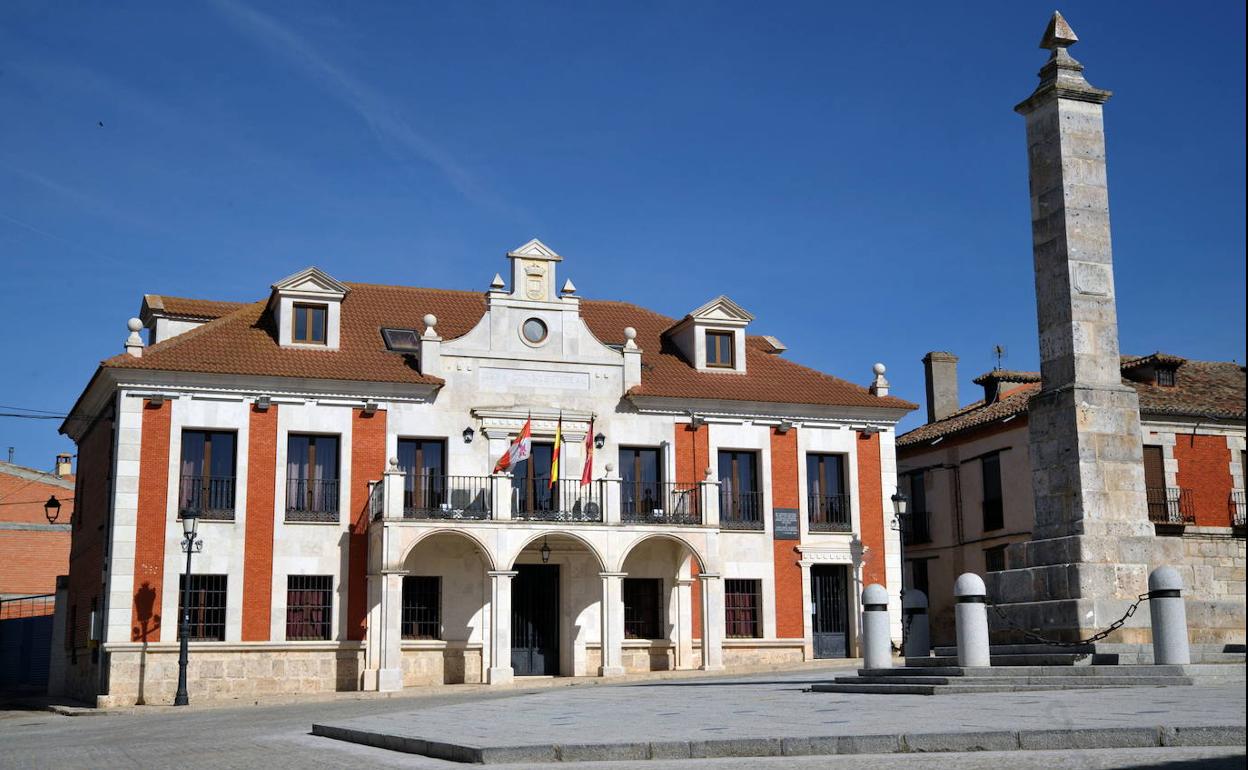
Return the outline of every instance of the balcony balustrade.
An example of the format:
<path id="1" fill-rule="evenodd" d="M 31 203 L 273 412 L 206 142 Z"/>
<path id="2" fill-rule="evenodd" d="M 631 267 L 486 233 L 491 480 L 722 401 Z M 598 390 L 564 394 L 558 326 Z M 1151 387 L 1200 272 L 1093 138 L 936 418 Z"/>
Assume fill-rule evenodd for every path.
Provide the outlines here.
<path id="1" fill-rule="evenodd" d="M 764 508 L 763 492 L 754 491 L 739 491 L 720 488 L 720 528 L 728 530 L 764 530 L 763 516 Z"/>
<path id="2" fill-rule="evenodd" d="M 530 480 L 523 479 L 512 490 L 512 519 L 526 521 L 546 521 L 570 523 L 602 523 L 605 494 L 605 482 L 597 481 L 582 486 L 578 480 L 571 479 L 551 485 L 548 478 L 534 478 Z"/>
<path id="3" fill-rule="evenodd" d="M 1171 525 L 1182 525 L 1195 522 L 1195 518 L 1190 489 L 1176 487 L 1147 487 L 1146 492 L 1147 505 L 1149 518 L 1154 524 Z"/>
<path id="4" fill-rule="evenodd" d="M 1232 526 L 1243 528 L 1248 522 L 1248 517 L 1246 517 L 1246 513 L 1245 490 L 1233 490 L 1230 494 L 1228 502 L 1229 512 Z"/>
<path id="5" fill-rule="evenodd" d="M 927 544 L 932 542 L 930 527 L 931 517 L 928 511 L 914 511 L 903 517 L 903 537 L 906 545 Z"/>
<path id="6" fill-rule="evenodd" d="M 845 494 L 831 495 L 820 495 L 810 494 L 808 498 L 808 523 L 810 532 L 852 532 L 852 509 L 850 496 Z"/>
<path id="7" fill-rule="evenodd" d="M 286 513 L 286 522 L 339 522 L 339 479 L 315 479 L 293 478 L 287 480 Z"/>
<path id="8" fill-rule="evenodd" d="M 419 473 L 405 475 L 404 483 L 403 518 L 408 519 L 454 519 L 487 520 L 491 518 L 492 477 L 486 476 L 461 476 Z"/>
<path id="9" fill-rule="evenodd" d="M 624 480 L 620 486 L 620 503 L 621 521 L 626 523 L 677 525 L 699 525 L 703 523 L 699 485 L 691 483 L 659 482 L 641 482 Z"/>
<path id="10" fill-rule="evenodd" d="M 201 520 L 233 521 L 235 509 L 235 477 L 222 477 L 183 475 L 180 482 L 178 512 L 181 517 L 191 512 Z"/>

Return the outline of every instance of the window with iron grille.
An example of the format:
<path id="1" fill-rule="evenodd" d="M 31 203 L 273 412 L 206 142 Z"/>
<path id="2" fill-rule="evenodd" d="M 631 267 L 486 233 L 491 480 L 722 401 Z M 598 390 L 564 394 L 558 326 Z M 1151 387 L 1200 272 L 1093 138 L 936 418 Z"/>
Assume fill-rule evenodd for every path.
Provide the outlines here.
<path id="1" fill-rule="evenodd" d="M 985 567 L 985 572 L 991 572 L 1004 571 L 1006 567 L 1006 544 L 984 549 Z"/>
<path id="2" fill-rule="evenodd" d="M 401 631 L 404 639 L 428 639 L 435 640 L 441 638 L 441 578 L 437 576 L 407 576 L 403 578 Z"/>
<path id="3" fill-rule="evenodd" d="M 197 574 L 190 576 L 188 609 L 190 618 L 190 632 L 188 639 L 192 641 L 225 641 L 226 597 L 227 575 L 207 575 Z M 181 638 L 182 629 L 183 603 L 187 597 L 187 575 L 179 575 L 178 638 Z"/>
<path id="4" fill-rule="evenodd" d="M 287 640 L 330 640 L 332 635 L 332 603 L 333 583 L 332 576 L 324 575 L 288 575 L 286 635 Z"/>
<path id="5" fill-rule="evenodd" d="M 624 578 L 622 588 L 624 611 L 624 626 L 625 638 L 634 639 L 654 639 L 665 638 L 661 614 L 663 605 L 662 598 L 663 580 L 656 578 Z"/>
<path id="6" fill-rule="evenodd" d="M 748 579 L 725 579 L 725 610 L 726 628 L 725 633 L 728 638 L 757 638 L 762 636 L 761 598 L 761 581 Z"/>
<path id="7" fill-rule="evenodd" d="M 983 490 L 983 531 L 989 531 L 1004 527 L 1002 488 L 1000 464 L 1000 453 L 993 453 L 984 456 L 981 460 Z"/>

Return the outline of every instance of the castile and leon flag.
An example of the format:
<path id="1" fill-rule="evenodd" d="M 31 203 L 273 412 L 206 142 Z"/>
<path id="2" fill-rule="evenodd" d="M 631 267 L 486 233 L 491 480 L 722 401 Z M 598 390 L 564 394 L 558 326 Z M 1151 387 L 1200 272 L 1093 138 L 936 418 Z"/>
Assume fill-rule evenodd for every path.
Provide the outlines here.
<path id="1" fill-rule="evenodd" d="M 493 473 L 499 473 L 514 468 L 517 463 L 528 460 L 531 452 L 531 416 L 523 426 L 519 434 L 509 447 L 506 453 L 499 459 L 494 468 Z"/>

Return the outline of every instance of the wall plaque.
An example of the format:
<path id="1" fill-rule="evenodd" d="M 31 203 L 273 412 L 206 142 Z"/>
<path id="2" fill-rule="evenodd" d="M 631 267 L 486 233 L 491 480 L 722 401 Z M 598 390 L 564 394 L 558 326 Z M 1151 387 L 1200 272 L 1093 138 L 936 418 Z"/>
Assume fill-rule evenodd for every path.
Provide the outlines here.
<path id="1" fill-rule="evenodd" d="M 790 508 L 773 508 L 773 535 L 776 540 L 800 540 L 799 523 L 799 510 Z"/>
<path id="2" fill-rule="evenodd" d="M 588 373 L 580 372 L 565 372 L 489 367 L 479 367 L 479 388 L 491 391 L 504 392 L 516 387 L 526 387 L 547 390 L 565 390 L 588 391 L 590 386 L 590 377 Z"/>

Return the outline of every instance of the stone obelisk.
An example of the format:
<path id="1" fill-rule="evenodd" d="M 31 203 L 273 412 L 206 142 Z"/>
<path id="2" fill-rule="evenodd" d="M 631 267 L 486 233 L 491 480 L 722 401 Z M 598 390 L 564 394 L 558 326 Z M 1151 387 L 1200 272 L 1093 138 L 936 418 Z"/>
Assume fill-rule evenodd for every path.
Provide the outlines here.
<path id="1" fill-rule="evenodd" d="M 1145 587 L 1155 537 L 1147 516 L 1138 401 L 1135 389 L 1121 383 L 1102 110 L 1111 93 L 1091 86 L 1068 49 L 1078 38 L 1059 13 L 1054 14 L 1040 45 L 1051 52 L 1034 93 L 1015 108 L 1026 120 L 1042 389 L 1031 401 L 1028 427 L 1036 520 L 1031 541 L 1011 547 L 1007 571 L 989 574 L 989 594 L 1017 624 L 1068 640 L 1083 638 L 1115 620 Z M 1148 641 L 1137 622 L 1109 641 Z M 993 623 L 997 638 L 1018 638 L 1001 623 Z"/>

